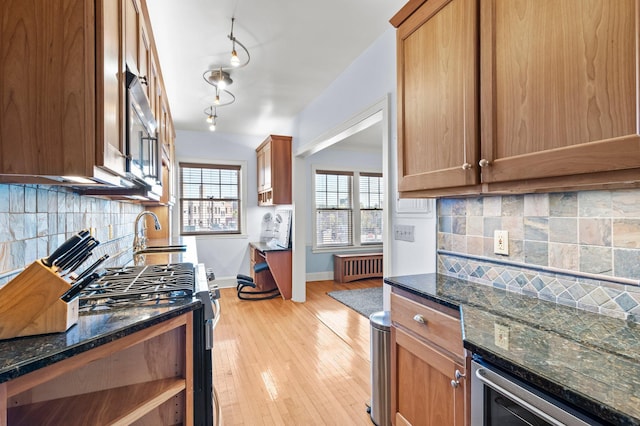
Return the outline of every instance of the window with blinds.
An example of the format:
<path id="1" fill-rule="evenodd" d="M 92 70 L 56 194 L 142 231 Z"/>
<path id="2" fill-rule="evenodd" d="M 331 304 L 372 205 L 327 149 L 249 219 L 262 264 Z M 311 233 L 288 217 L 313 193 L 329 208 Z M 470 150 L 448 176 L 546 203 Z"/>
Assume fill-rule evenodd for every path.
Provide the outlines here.
<path id="1" fill-rule="evenodd" d="M 363 173 L 359 174 L 359 193 L 360 215 L 360 242 L 362 245 L 371 244 L 382 244 L 382 222 L 383 212 L 382 208 L 383 196 L 383 189 L 382 174 L 376 173 Z"/>
<path id="2" fill-rule="evenodd" d="M 353 239 L 352 218 L 353 214 L 352 191 L 352 181 L 353 173 L 341 172 L 334 172 L 317 170 L 315 178 L 316 235 L 316 246 L 321 247 L 344 246 L 352 245 Z"/>
<path id="3" fill-rule="evenodd" d="M 238 165 L 220 165 L 190 164 L 180 163 L 180 176 L 181 196 L 180 200 L 181 216 L 181 235 L 222 234 L 239 234 L 241 221 L 240 177 L 241 169 Z"/>
<path id="4" fill-rule="evenodd" d="M 370 173 L 350 171 L 315 170 L 314 191 L 314 211 L 315 217 L 314 248 L 353 247 L 382 243 L 382 210 L 383 192 L 382 175 L 378 173 Z"/>

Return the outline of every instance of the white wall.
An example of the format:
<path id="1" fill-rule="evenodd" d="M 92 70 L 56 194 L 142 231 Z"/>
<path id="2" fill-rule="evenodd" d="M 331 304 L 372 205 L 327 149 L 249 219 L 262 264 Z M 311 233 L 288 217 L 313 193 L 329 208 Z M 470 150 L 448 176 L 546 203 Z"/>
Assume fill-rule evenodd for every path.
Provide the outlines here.
<path id="1" fill-rule="evenodd" d="M 389 179 L 389 196 L 395 200 L 397 176 L 396 97 L 395 30 L 391 27 L 360 56 L 317 98 L 304 109 L 296 118 L 293 135 L 293 149 L 294 153 L 320 136 L 365 110 L 390 94 L 390 170 L 382 171 Z M 259 240 L 259 228 L 262 216 L 271 209 L 257 207 L 256 166 L 255 148 L 262 142 L 262 137 L 204 132 L 178 131 L 176 141 L 176 156 L 178 161 L 197 162 L 213 162 L 217 160 L 244 160 L 247 165 L 247 228 L 245 236 L 227 238 L 197 237 L 199 257 L 208 267 L 212 267 L 218 277 L 230 277 L 240 273 L 249 273 L 248 242 Z M 405 217 L 397 216 L 394 209 L 391 226 L 397 223 L 414 225 L 416 232 L 415 243 L 391 241 L 388 248 L 391 255 L 390 270 L 385 275 L 397 275 L 435 271 L 435 218 L 431 215 L 412 215 Z M 304 160 L 294 160 L 294 198 L 303 200 L 294 218 L 294 231 L 307 228 L 309 199 L 306 195 L 306 175 L 308 168 Z M 305 261 L 294 266 L 294 300 L 303 301 L 304 297 Z M 294 239 L 294 262 L 299 247 L 304 251 L 307 240 L 305 231 L 303 240 Z M 179 205 L 174 206 L 174 229 L 179 233 Z"/>
<path id="2" fill-rule="evenodd" d="M 396 70 L 395 30 L 390 27 L 379 39 L 350 65 L 327 89 L 298 115 L 296 125 L 298 138 L 294 138 L 294 152 L 303 149 L 319 137 L 374 104 L 389 93 L 391 98 L 390 129 L 390 170 L 382 171 L 389 178 L 388 194 L 394 201 L 397 197 L 397 181 Z M 386 271 L 384 275 L 399 275 L 430 272 L 435 272 L 436 261 L 436 217 L 432 214 L 397 215 L 394 202 L 394 208 L 391 226 L 395 224 L 415 225 L 415 242 L 391 241 L 387 252 L 391 254 L 390 271 Z M 296 219 L 296 226 L 300 224 Z"/>
<path id="3" fill-rule="evenodd" d="M 255 148 L 260 145 L 265 138 L 256 136 L 228 134 L 213 132 L 176 131 L 176 157 L 178 162 L 211 163 L 218 161 L 243 161 L 246 169 L 246 181 L 241 183 L 246 189 L 246 228 L 241 236 L 196 236 L 199 261 L 204 263 L 209 268 L 213 268 L 217 278 L 224 278 L 235 277 L 237 273 L 249 274 L 249 259 L 248 242 L 253 241 L 258 241 L 260 236 L 260 226 L 263 215 L 268 212 L 273 212 L 274 208 L 257 207 L 257 169 Z M 179 235 L 180 206 L 178 200 L 173 209 L 173 227 L 175 235 Z M 176 192 L 176 200 L 180 198 L 180 187 Z"/>

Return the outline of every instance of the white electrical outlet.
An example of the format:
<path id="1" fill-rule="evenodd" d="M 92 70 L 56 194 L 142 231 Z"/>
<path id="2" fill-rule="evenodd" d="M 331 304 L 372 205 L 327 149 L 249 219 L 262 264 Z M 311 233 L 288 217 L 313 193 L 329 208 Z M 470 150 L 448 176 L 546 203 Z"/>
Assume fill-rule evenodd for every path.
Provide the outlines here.
<path id="1" fill-rule="evenodd" d="M 508 231 L 504 230 L 494 230 L 494 254 L 508 255 L 509 253 Z"/>
<path id="2" fill-rule="evenodd" d="M 505 350 L 509 350 L 509 327 L 505 325 L 494 323 L 494 341 L 495 345 Z"/>

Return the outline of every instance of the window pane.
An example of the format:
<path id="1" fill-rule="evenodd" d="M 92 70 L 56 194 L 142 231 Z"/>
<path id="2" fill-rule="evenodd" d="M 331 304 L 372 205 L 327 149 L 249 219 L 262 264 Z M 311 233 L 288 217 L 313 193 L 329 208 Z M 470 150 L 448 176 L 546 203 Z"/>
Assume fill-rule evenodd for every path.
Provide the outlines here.
<path id="1" fill-rule="evenodd" d="M 352 212 L 348 210 L 318 210 L 316 213 L 316 239 L 318 247 L 329 246 L 343 246 L 352 244 L 351 226 L 352 220 Z"/>
<path id="2" fill-rule="evenodd" d="M 382 207 L 383 196 L 382 191 L 382 176 L 372 176 L 366 175 L 364 176 L 360 176 L 360 208 L 375 209 L 381 209 Z"/>
<path id="3" fill-rule="evenodd" d="M 316 208 L 326 209 L 333 208 L 344 208 L 348 209 L 352 208 L 351 186 L 352 176 L 345 175 L 320 174 L 316 173 Z"/>
<path id="4" fill-rule="evenodd" d="M 238 202 L 234 201 L 184 200 L 182 206 L 183 206 L 182 217 L 182 228 L 184 232 L 239 232 L 238 217 Z"/>
<path id="5" fill-rule="evenodd" d="M 183 168 L 182 173 L 183 178 L 183 182 L 188 183 L 197 183 L 201 182 L 201 169 L 187 168 Z"/>
<path id="6" fill-rule="evenodd" d="M 382 243 L 382 210 L 360 210 L 361 218 L 361 244 Z"/>
<path id="7" fill-rule="evenodd" d="M 202 193 L 202 197 L 197 197 L 200 198 L 221 198 L 220 195 L 220 188 L 218 185 L 204 184 L 202 186 L 203 190 Z"/>
<path id="8" fill-rule="evenodd" d="M 239 179 L 240 167 L 232 166 L 204 166 L 200 168 L 190 165 L 181 168 L 181 186 L 182 190 L 180 199 L 182 214 L 181 233 L 240 233 L 240 194 Z"/>
<path id="9" fill-rule="evenodd" d="M 238 193 L 238 186 L 236 185 L 224 185 L 220 187 L 220 198 L 229 199 L 235 199 L 239 198 Z"/>
<path id="10" fill-rule="evenodd" d="M 200 191 L 200 183 L 190 184 L 192 183 L 185 183 L 184 185 L 183 183 L 182 196 L 184 198 L 201 198 Z"/>

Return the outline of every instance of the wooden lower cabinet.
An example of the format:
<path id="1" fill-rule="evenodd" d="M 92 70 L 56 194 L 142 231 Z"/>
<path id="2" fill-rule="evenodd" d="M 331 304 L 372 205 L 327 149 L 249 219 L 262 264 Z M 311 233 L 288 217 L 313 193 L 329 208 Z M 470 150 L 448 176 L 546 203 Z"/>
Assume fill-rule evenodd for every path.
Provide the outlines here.
<path id="1" fill-rule="evenodd" d="M 452 336 L 456 341 L 450 343 L 460 348 L 452 354 L 425 337 L 426 333 L 416 332 L 407 327 L 404 319 L 410 314 L 410 321 L 414 321 L 426 330 L 431 326 L 438 330 L 437 316 L 442 314 L 436 311 L 436 318 L 424 316 L 432 309 L 418 304 L 419 310 L 399 314 L 398 309 L 406 309 L 407 305 L 404 297 L 392 293 L 391 312 L 392 321 L 391 334 L 391 407 L 392 423 L 398 426 L 406 425 L 421 426 L 445 426 L 449 425 L 462 426 L 467 424 L 468 388 L 466 378 L 466 363 L 462 346 L 462 340 L 459 336 Z M 449 320 L 457 321 L 459 326 L 459 320 L 448 317 Z M 419 322 L 422 317 L 423 323 Z"/>
<path id="2" fill-rule="evenodd" d="M 416 338 L 396 327 L 392 327 L 392 340 L 393 346 L 395 374 L 392 380 L 395 390 L 395 404 L 392 408 L 392 412 L 396 419 L 396 425 L 410 424 L 415 426 L 424 425 L 465 425 L 465 418 L 464 404 L 466 389 L 466 381 L 460 379 L 458 387 L 453 388 L 451 383 L 455 378 L 455 371 L 465 372 L 465 367 Z"/>
<path id="3" fill-rule="evenodd" d="M 192 313 L 187 313 L 19 377 L 13 380 L 0 384 L 0 425 L 34 425 L 38 424 L 73 425 L 105 424 L 114 425 L 176 425 L 193 425 L 193 326 Z"/>

